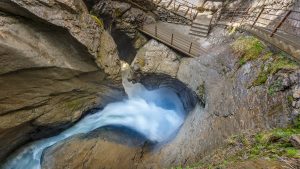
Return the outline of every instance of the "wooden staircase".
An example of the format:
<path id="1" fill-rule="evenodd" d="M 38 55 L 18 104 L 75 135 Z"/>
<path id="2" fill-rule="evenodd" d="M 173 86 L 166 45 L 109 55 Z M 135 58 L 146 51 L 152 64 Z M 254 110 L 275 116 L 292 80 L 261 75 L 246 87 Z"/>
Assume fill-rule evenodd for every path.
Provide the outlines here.
<path id="1" fill-rule="evenodd" d="M 195 20 L 193 22 L 190 29 L 190 33 L 188 34 L 200 37 L 207 37 L 209 33 L 211 25 L 212 15 L 206 14 L 199 14 Z"/>

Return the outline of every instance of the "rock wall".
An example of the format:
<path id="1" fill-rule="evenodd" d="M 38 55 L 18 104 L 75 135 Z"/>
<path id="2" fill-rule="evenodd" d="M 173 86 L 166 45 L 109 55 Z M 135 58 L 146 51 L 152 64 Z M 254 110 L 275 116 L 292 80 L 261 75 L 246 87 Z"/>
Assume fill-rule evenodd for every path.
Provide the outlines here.
<path id="1" fill-rule="evenodd" d="M 147 1 L 140 1 L 133 3 L 125 2 L 121 1 L 103 0 L 99 0 L 93 7 L 91 12 L 95 15 L 103 19 L 105 28 L 109 30 L 114 39 L 118 45 L 118 49 L 119 53 L 121 59 L 128 62 L 128 63 L 132 62 L 137 50 L 146 43 L 147 39 L 143 35 L 138 32 L 137 28 L 143 25 L 143 24 L 147 24 L 154 23 L 155 19 L 149 12 L 142 8 L 140 8 L 133 4 L 139 3 L 138 5 L 146 8 L 150 6 L 144 6 L 144 3 L 150 3 Z"/>
<path id="2" fill-rule="evenodd" d="M 4 12 L 9 14 L 21 16 L 40 23 L 45 23 L 48 25 L 52 25 L 56 26 L 65 31 L 75 40 L 79 43 L 78 46 L 82 45 L 81 46 L 82 50 L 94 57 L 100 68 L 104 69 L 108 68 L 104 65 L 101 65 L 102 62 L 97 62 L 98 53 L 104 51 L 109 51 L 112 49 L 102 49 L 105 47 L 113 47 L 113 45 L 108 45 L 103 47 L 102 43 L 108 43 L 101 41 L 100 37 L 105 33 L 104 28 L 99 24 L 98 19 L 96 19 L 90 15 L 83 1 L 71 0 L 73 1 L 57 0 L 52 0 L 45 2 L 39 1 L 17 0 L 7 0 L 0 2 L 0 10 Z M 115 71 L 111 73 L 112 78 L 120 75 L 120 71 L 116 73 Z M 118 57 L 109 57 L 115 62 L 119 63 Z M 115 42 L 108 42 L 111 43 Z"/>
<path id="3" fill-rule="evenodd" d="M 115 42 L 99 23 L 97 18 L 90 16 L 83 2 L 75 0 L 69 1 L 60 0 L 40 1 L 18 0 L 6 0 L 0 2 L 0 121 L 0 158 L 1 162 L 16 149 L 30 141 L 50 136 L 58 133 L 71 125 L 83 116 L 91 109 L 102 107 L 110 102 L 121 99 L 125 97 L 120 81 L 120 65 Z"/>

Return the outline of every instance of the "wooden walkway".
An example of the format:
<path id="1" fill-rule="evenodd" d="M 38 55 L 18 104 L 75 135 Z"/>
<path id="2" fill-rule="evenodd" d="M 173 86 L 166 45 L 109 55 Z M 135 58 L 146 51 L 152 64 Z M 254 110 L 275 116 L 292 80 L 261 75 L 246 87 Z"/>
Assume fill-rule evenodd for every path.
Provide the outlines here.
<path id="1" fill-rule="evenodd" d="M 177 32 L 173 32 L 168 28 L 164 25 L 156 24 L 149 24 L 151 25 L 146 25 L 139 29 L 142 32 L 161 42 L 178 51 L 181 52 L 186 55 L 192 57 L 197 57 L 203 54 L 205 54 L 208 52 L 203 48 L 201 48 L 199 43 L 195 41 L 191 40 L 189 36 L 181 34 Z"/>

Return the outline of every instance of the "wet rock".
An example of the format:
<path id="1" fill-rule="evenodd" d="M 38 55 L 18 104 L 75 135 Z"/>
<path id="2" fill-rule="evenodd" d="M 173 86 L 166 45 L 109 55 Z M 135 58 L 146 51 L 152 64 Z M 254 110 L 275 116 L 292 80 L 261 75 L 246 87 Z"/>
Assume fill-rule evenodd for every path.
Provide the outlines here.
<path id="1" fill-rule="evenodd" d="M 135 73 L 133 79 L 133 81 L 141 83 L 149 90 L 157 89 L 161 87 L 166 87 L 171 89 L 178 95 L 182 102 L 186 113 L 188 113 L 193 110 L 198 103 L 199 103 L 199 99 L 197 96 L 196 92 L 190 89 L 183 83 L 175 78 L 174 78 L 169 75 L 164 74 L 150 73 L 140 74 L 136 72 Z M 204 105 L 204 104 L 200 99 L 200 104 Z"/>
<path id="2" fill-rule="evenodd" d="M 290 141 L 294 147 L 300 149 L 300 135 L 293 135 L 292 137 L 291 135 Z"/>
<path id="3" fill-rule="evenodd" d="M 129 169 L 136 168 L 143 153 L 148 150 L 145 146 L 145 140 L 136 133 L 126 130 L 120 128 L 118 129 L 110 127 L 105 127 L 93 132 L 89 134 L 84 134 L 76 136 L 50 148 L 48 148 L 44 154 L 43 159 L 42 168 L 46 169 L 57 168 L 55 169 L 74 168 L 82 168 L 86 167 L 92 169 L 99 168 L 99 165 L 104 168 L 120 168 L 120 166 L 125 169 Z"/>

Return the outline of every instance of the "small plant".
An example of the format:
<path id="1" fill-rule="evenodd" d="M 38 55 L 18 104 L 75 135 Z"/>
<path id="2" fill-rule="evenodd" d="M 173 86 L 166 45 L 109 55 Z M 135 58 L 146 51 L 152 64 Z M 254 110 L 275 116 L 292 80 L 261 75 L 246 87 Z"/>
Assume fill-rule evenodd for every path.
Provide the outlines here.
<path id="1" fill-rule="evenodd" d="M 266 65 L 261 66 L 261 70 L 256 79 L 253 81 L 252 86 L 259 86 L 263 84 L 265 84 L 268 79 L 268 77 L 277 73 L 278 71 L 283 70 L 294 70 L 299 68 L 299 64 L 282 55 L 283 54 L 279 53 L 280 54 L 274 55 L 274 61 Z M 278 91 L 279 91 L 279 88 L 282 88 L 282 83 L 278 82 L 274 82 L 269 88 L 268 94 L 273 94 Z M 264 58 L 267 59 L 265 58 L 270 57 L 274 54 L 269 53 L 267 57 L 265 55 Z"/>
<path id="2" fill-rule="evenodd" d="M 277 92 L 281 90 L 282 90 L 283 86 L 282 83 L 283 83 L 281 79 L 279 79 L 277 80 L 271 84 L 269 88 L 268 89 L 268 94 L 273 95 Z"/>
<path id="3" fill-rule="evenodd" d="M 91 15 L 91 16 L 100 27 L 104 29 L 104 25 L 103 21 L 96 16 L 95 15 Z"/>
<path id="4" fill-rule="evenodd" d="M 241 65 L 245 64 L 248 61 L 253 60 L 259 57 L 262 53 L 266 47 L 261 41 L 256 38 L 252 36 L 243 36 L 239 38 L 233 43 L 232 48 L 234 51 L 234 52 L 238 54 L 240 58 L 239 63 Z"/>

